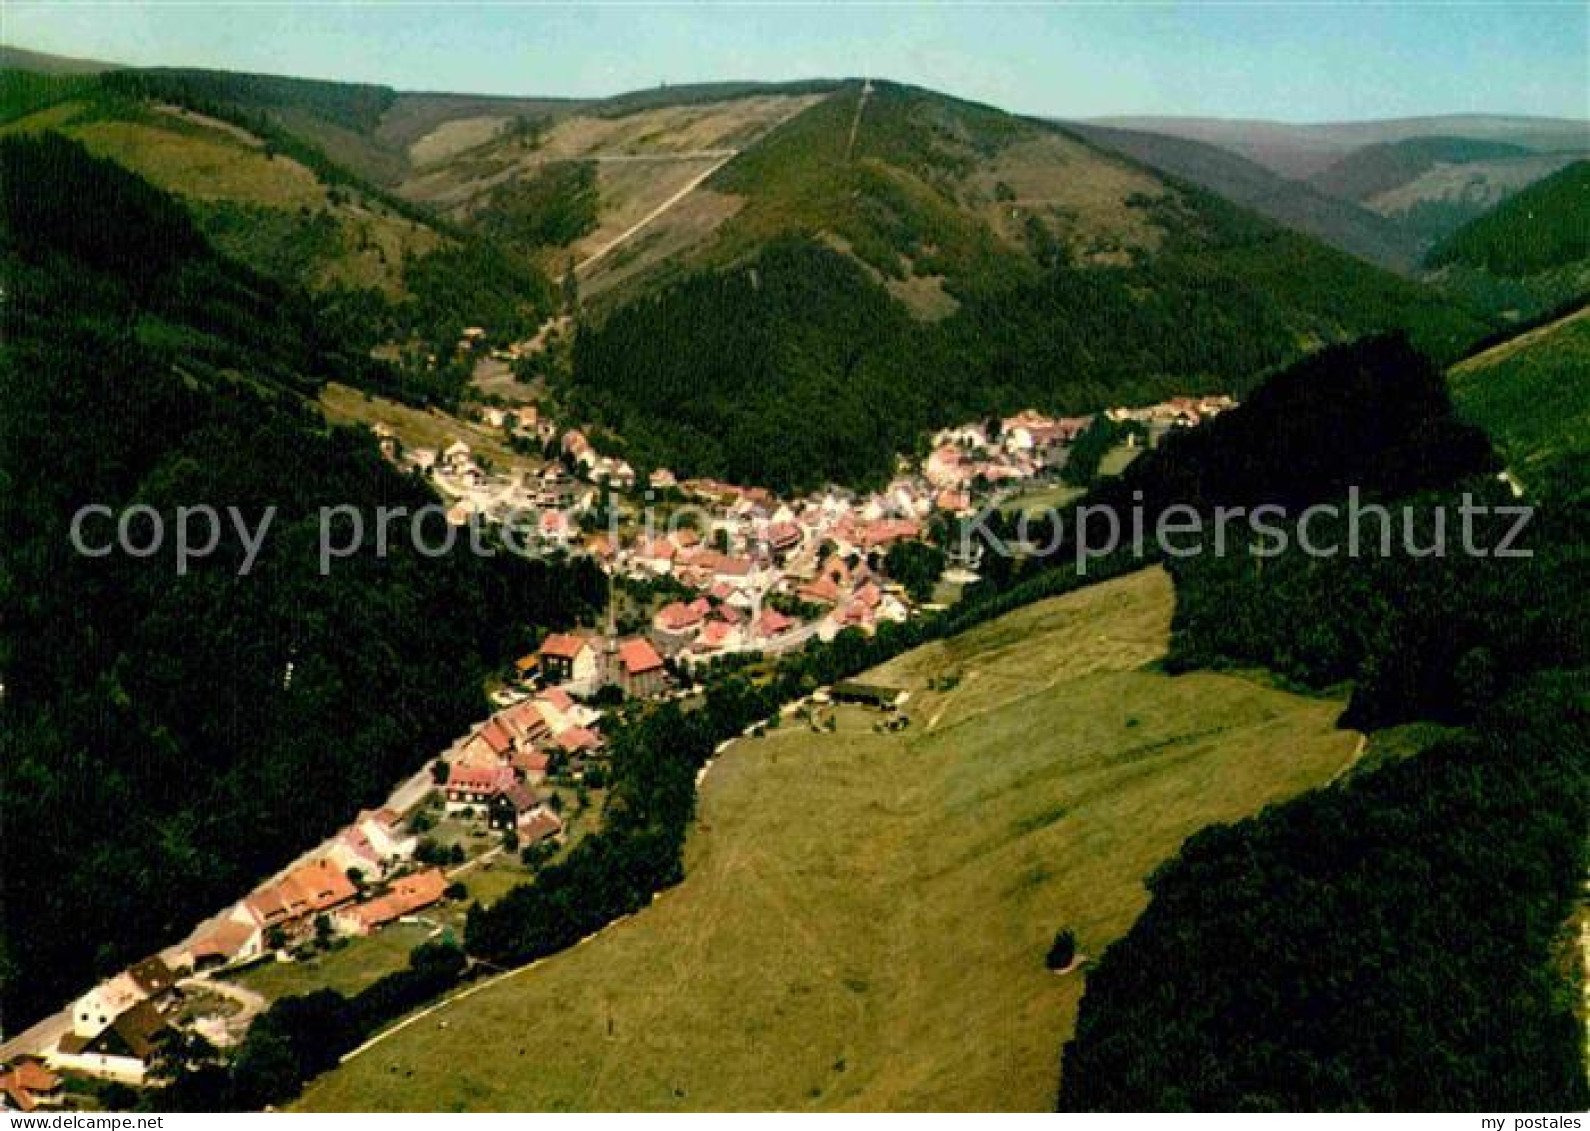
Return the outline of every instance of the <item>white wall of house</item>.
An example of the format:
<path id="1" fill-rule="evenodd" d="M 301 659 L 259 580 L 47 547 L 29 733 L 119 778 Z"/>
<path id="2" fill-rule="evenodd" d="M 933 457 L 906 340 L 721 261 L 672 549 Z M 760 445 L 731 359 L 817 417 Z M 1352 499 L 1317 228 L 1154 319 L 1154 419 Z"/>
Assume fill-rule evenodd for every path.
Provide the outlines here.
<path id="1" fill-rule="evenodd" d="M 133 1086 L 143 1085 L 146 1070 L 144 1062 L 133 1057 L 84 1052 L 72 1054 L 57 1051 L 46 1055 L 47 1066 L 58 1071 L 71 1071 L 101 1079 L 109 1080 Z"/>

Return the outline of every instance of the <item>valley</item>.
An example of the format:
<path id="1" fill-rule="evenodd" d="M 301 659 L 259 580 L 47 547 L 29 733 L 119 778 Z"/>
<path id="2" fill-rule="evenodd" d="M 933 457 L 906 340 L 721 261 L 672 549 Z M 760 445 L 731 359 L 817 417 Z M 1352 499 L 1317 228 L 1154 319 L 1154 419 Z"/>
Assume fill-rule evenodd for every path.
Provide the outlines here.
<path id="1" fill-rule="evenodd" d="M 126 1110 L 993 1110 L 1582 1108 L 1584 818 L 1589 804 L 1584 478 L 1590 446 L 1590 126 L 1583 119 L 1465 114 L 1317 122 L 1020 113 L 890 77 L 688 83 L 565 97 L 535 70 L 514 95 L 67 59 L 0 46 L 0 577 L 0 818 L 49 833 L 10 844 L 0 941 L 5 1103 Z M 1289 522 L 1355 492 L 1402 511 L 1403 541 L 1377 554 L 1176 552 L 1167 543 L 1085 557 L 1079 507 L 1171 513 L 1271 506 Z M 282 511 L 250 571 L 230 543 L 174 572 L 134 553 L 85 553 L 73 534 L 87 498 L 111 513 L 164 515 L 205 499 Z M 1518 558 L 1415 553 L 1409 539 L 1467 501 L 1535 508 Z M 376 535 L 328 550 L 328 513 Z"/>

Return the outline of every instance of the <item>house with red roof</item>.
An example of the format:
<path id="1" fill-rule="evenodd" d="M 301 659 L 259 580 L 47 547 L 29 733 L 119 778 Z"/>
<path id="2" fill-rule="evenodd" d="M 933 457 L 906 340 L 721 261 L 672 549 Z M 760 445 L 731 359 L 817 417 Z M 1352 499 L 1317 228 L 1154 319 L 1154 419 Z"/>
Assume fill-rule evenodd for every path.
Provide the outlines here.
<path id="1" fill-rule="evenodd" d="M 526 846 L 540 843 L 561 834 L 564 827 L 563 822 L 559 816 L 549 809 L 544 807 L 535 810 L 525 816 L 520 822 L 517 829 L 521 844 Z"/>
<path id="2" fill-rule="evenodd" d="M 741 637 L 740 629 L 720 619 L 712 619 L 707 622 L 695 641 L 695 649 L 701 651 L 716 651 L 739 644 Z"/>
<path id="3" fill-rule="evenodd" d="M 648 639 L 638 637 L 619 643 L 616 654 L 616 672 L 609 674 L 629 697 L 645 697 L 659 693 L 666 685 L 666 673 L 663 659 Z"/>
<path id="4" fill-rule="evenodd" d="M 558 712 L 566 714 L 575 708 L 576 704 L 570 695 L 560 688 L 552 687 L 541 692 L 537 697 L 538 703 L 549 705 Z"/>
<path id="5" fill-rule="evenodd" d="M 598 656 L 590 638 L 584 635 L 556 633 L 548 636 L 537 652 L 547 683 L 555 685 L 572 685 L 593 690 L 599 677 Z"/>
<path id="6" fill-rule="evenodd" d="M 539 705 L 533 700 L 522 700 L 497 713 L 495 720 L 511 737 L 516 748 L 535 741 L 547 733 L 549 725 Z"/>
<path id="7" fill-rule="evenodd" d="M 673 572 L 675 560 L 679 552 L 679 547 L 672 541 L 662 538 L 655 538 L 637 547 L 633 553 L 632 560 L 636 566 L 657 576 L 667 575 Z"/>
<path id="8" fill-rule="evenodd" d="M 666 652 L 671 654 L 684 648 L 694 639 L 711 608 L 711 603 L 704 598 L 698 598 L 687 604 L 678 600 L 666 605 L 654 616 L 652 624 L 654 641 Z"/>
<path id="9" fill-rule="evenodd" d="M 365 902 L 339 910 L 334 919 L 336 927 L 345 933 L 364 936 L 381 927 L 433 905 L 443 898 L 448 882 L 441 868 L 433 867 L 394 880 L 385 893 Z"/>
<path id="10" fill-rule="evenodd" d="M 800 526 L 792 521 L 773 522 L 768 526 L 765 536 L 767 546 L 776 561 L 781 562 L 801 547 L 803 535 Z"/>
<path id="11" fill-rule="evenodd" d="M 558 747 L 566 753 L 576 755 L 591 753 L 601 749 L 603 744 L 601 737 L 587 727 L 573 726 L 559 733 L 555 740 Z"/>
<path id="12" fill-rule="evenodd" d="M 293 869 L 280 882 L 257 889 L 242 902 L 259 927 L 267 931 L 277 927 L 291 929 L 319 914 L 329 912 L 357 897 L 357 890 L 344 871 L 331 859 L 322 857 Z"/>
<path id="13" fill-rule="evenodd" d="M 756 634 L 759 638 L 772 641 L 784 638 L 798 626 L 799 622 L 771 607 L 763 609 L 756 622 Z"/>
<path id="14" fill-rule="evenodd" d="M 356 868 L 366 877 L 374 878 L 386 871 L 396 862 L 411 857 L 417 847 L 418 837 L 402 829 L 400 817 L 389 808 L 360 811 L 352 823 L 336 835 L 327 854 L 330 859 L 345 871 Z"/>
<path id="15" fill-rule="evenodd" d="M 510 758 L 510 765 L 518 775 L 528 784 L 533 785 L 539 784 L 547 778 L 550 767 L 550 756 L 546 751 L 537 749 L 517 750 Z"/>
<path id="16" fill-rule="evenodd" d="M 264 938 L 262 929 L 240 904 L 226 917 L 221 920 L 194 941 L 188 951 L 186 964 L 197 970 L 226 966 L 250 960 L 264 954 Z"/>
<path id="17" fill-rule="evenodd" d="M 796 592 L 800 600 L 814 604 L 833 605 L 837 603 L 841 595 L 840 586 L 831 575 L 824 573 L 813 580 L 800 585 Z"/>

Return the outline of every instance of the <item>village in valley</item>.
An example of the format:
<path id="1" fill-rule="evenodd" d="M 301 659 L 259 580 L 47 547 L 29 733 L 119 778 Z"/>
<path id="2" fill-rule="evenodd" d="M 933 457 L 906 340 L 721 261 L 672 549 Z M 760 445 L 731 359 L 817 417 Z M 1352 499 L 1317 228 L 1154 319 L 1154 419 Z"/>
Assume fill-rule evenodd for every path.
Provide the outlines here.
<path id="1" fill-rule="evenodd" d="M 629 701 L 688 696 L 716 667 L 755 663 L 851 629 L 870 634 L 880 625 L 948 604 L 977 576 L 978 561 L 957 553 L 947 530 L 981 509 L 1056 506 L 1082 492 L 1064 473 L 1074 448 L 1091 427 L 1109 428 L 1108 474 L 1173 428 L 1190 427 L 1234 405 L 1219 395 L 1061 419 L 1034 412 L 940 430 L 921 459 L 903 460 L 888 485 L 866 494 L 834 488 L 787 500 L 764 488 L 677 477 L 661 467 L 640 475 L 623 459 L 601 454 L 583 430 L 561 429 L 534 404 L 477 406 L 478 425 L 543 458 L 504 469 L 460 440 L 444 448 L 408 446 L 393 426 L 373 425 L 384 457 L 432 485 L 454 526 L 485 522 L 521 548 L 548 554 L 589 555 L 607 575 L 609 597 L 602 623 L 547 635 L 488 688 L 495 711 L 397 787 L 382 806 L 357 813 L 343 829 L 195 929 L 188 938 L 100 983 L 62 1013 L 11 1042 L 0 1087 L 17 1110 L 84 1101 L 81 1091 L 63 1097 L 62 1078 L 139 1087 L 160 1077 L 163 1056 L 189 1034 L 219 1048 L 237 1045 L 255 1016 L 277 997 L 326 986 L 355 990 L 398 966 L 420 942 L 458 940 L 469 903 L 496 899 L 599 827 L 607 773 L 603 718 Z"/>

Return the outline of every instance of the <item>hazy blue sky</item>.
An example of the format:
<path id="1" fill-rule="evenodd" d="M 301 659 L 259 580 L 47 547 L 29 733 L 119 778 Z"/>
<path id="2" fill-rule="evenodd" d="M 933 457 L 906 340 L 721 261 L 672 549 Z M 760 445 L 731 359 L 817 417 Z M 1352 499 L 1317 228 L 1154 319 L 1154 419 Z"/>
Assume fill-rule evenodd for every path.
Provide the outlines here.
<path id="1" fill-rule="evenodd" d="M 1590 114 L 1590 6 L 1583 3 L 1124 3 L 932 4 L 448 3 L 373 0 L 351 3 L 34 2 L 3 0 L 0 35 L 7 44 L 136 64 L 192 65 L 379 82 L 403 88 L 529 94 L 601 95 L 669 82 L 869 75 L 919 83 L 1019 111 L 1066 116 L 1161 113 L 1280 118 L 1303 121 L 1479 110 L 1573 116 Z"/>

